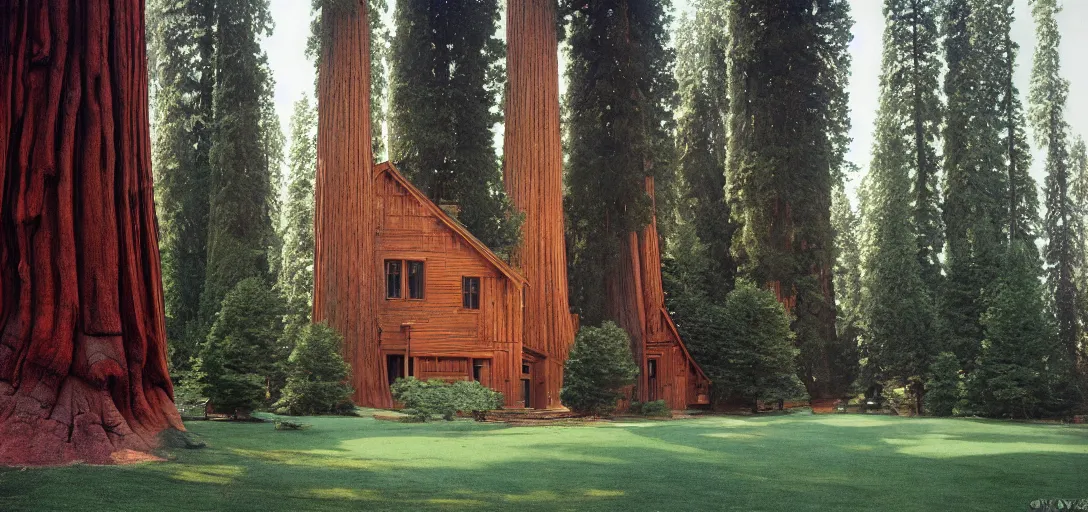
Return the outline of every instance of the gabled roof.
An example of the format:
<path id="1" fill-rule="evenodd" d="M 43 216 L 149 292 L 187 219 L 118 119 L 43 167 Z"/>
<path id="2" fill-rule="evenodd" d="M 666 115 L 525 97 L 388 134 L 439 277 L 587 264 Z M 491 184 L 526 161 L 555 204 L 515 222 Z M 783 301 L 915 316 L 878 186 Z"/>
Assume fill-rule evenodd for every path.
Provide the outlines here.
<path id="1" fill-rule="evenodd" d="M 492 251 L 474 236 L 461 224 L 449 215 L 406 179 L 392 163 L 384 162 L 374 166 L 374 176 L 376 177 L 382 174 L 387 174 L 417 200 L 425 209 L 457 235 L 470 247 L 505 276 L 522 285 L 528 285 L 526 278 Z"/>
<path id="2" fill-rule="evenodd" d="M 663 305 L 660 309 L 660 313 L 663 317 L 667 325 L 677 341 L 679 346 L 689 362 L 696 370 L 699 375 L 705 380 L 710 381 L 700 366 L 690 354 L 687 349 L 685 344 L 682 339 L 674 322 L 666 309 Z"/>

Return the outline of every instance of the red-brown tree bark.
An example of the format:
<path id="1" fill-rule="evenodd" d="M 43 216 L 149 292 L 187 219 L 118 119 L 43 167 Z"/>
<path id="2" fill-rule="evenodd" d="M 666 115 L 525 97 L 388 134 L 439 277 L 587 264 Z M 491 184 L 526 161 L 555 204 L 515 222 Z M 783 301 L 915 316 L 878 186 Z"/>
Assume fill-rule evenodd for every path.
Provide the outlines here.
<path id="1" fill-rule="evenodd" d="M 318 89 L 318 140 L 315 191 L 315 252 L 313 318 L 315 322 L 326 321 L 343 336 L 343 353 L 353 369 L 354 400 L 359 406 L 392 407 L 392 400 L 383 373 L 378 334 L 377 304 L 380 290 L 375 244 L 375 218 L 370 109 L 370 44 L 367 3 L 361 0 L 347 2 L 328 2 L 321 15 L 322 48 L 320 54 Z"/>
<path id="2" fill-rule="evenodd" d="M 0 464 L 57 464 L 79 460 L 92 463 L 111 463 L 130 450 L 145 452 L 154 448 L 163 429 L 184 429 L 172 400 L 172 385 L 167 372 L 163 296 L 152 188 L 143 0 L 86 0 L 75 2 L 8 0 L 0 7 L 0 261 Z"/>
<path id="3" fill-rule="evenodd" d="M 509 0 L 507 4 L 507 70 L 509 82 L 506 107 L 504 148 L 505 164 L 504 174 L 505 188 L 514 204 L 525 216 L 522 232 L 522 242 L 515 255 L 515 262 L 529 282 L 525 300 L 524 347 L 547 356 L 546 369 L 547 407 L 558 407 L 564 362 L 575 337 L 569 304 L 564 226 L 562 152 L 560 127 L 558 54 L 556 27 L 556 6 L 554 0 Z"/>

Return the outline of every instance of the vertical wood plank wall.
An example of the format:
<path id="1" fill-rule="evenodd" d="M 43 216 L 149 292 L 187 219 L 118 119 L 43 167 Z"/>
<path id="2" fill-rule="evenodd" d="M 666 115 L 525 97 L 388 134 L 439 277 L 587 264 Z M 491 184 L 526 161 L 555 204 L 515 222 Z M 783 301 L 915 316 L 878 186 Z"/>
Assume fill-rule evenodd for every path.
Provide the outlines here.
<path id="1" fill-rule="evenodd" d="M 377 302 L 374 225 L 370 107 L 370 81 L 359 77 L 370 77 L 370 40 L 366 1 L 352 0 L 355 8 L 338 9 L 322 17 L 323 30 L 330 36 L 321 53 L 318 86 L 318 106 L 319 128 L 315 190 L 315 248 L 313 318 L 315 322 L 326 321 L 344 337 L 342 352 L 353 368 L 354 401 L 359 405 L 373 407 L 392 407 L 387 382 L 381 378 L 383 362 L 378 349 Z"/>
<path id="2" fill-rule="evenodd" d="M 543 370 L 546 403 L 533 406 L 559 407 L 563 365 L 574 339 L 574 332 L 569 307 L 566 254 L 562 198 L 563 194 L 556 22 L 555 0 L 509 0 L 507 6 L 508 80 L 504 146 L 505 164 L 504 175 L 505 187 L 515 206 L 525 214 L 521 245 L 515 254 L 515 262 L 530 283 L 526 299 L 525 346 L 543 355 L 545 359 L 535 367 Z"/>
<path id="3" fill-rule="evenodd" d="M 522 284 L 509 278 L 488 261 L 458 233 L 452 230 L 437 217 L 432 204 L 424 204 L 388 171 L 382 172 L 382 165 L 375 177 L 376 206 L 379 211 L 375 268 L 384 269 L 384 260 L 419 261 L 424 262 L 424 296 L 423 300 L 385 299 L 385 273 L 371 284 L 381 296 L 378 307 L 379 345 L 383 363 L 379 373 L 388 390 L 385 356 L 409 352 L 408 356 L 414 359 L 414 374 L 419 379 L 471 380 L 473 359 L 487 360 L 489 386 L 503 393 L 508 407 L 520 406 L 522 335 Z M 462 308 L 462 277 L 480 277 L 480 309 L 472 310 Z"/>

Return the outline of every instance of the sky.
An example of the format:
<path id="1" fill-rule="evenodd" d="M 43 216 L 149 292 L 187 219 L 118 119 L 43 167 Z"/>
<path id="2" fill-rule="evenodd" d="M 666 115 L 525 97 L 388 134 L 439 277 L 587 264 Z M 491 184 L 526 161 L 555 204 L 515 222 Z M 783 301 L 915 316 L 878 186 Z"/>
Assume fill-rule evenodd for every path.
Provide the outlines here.
<path id="1" fill-rule="evenodd" d="M 872 134 L 878 102 L 879 75 L 883 26 L 882 0 L 850 0 L 855 22 L 850 50 L 853 62 L 849 87 L 852 125 L 851 134 L 853 140 L 847 158 L 859 166 L 864 173 L 869 164 L 873 139 Z M 263 41 L 276 82 L 275 103 L 286 133 L 294 102 L 314 90 L 314 66 L 305 56 L 306 41 L 310 30 L 310 2 L 302 0 L 271 0 L 271 10 L 275 26 L 274 34 Z M 1080 52 L 1088 50 L 1088 0 L 1064 0 L 1064 9 L 1059 16 L 1059 27 L 1063 36 L 1061 49 L 1062 73 L 1071 83 L 1066 116 L 1074 134 L 1080 134 L 1088 138 L 1088 67 L 1083 66 Z M 1013 27 L 1013 39 L 1021 45 L 1017 63 L 1016 81 L 1023 101 L 1027 105 L 1032 55 L 1034 50 L 1034 28 L 1028 0 L 1014 0 L 1017 19 Z M 1032 172 L 1038 182 L 1042 184 L 1042 154 L 1036 146 Z M 677 20 L 683 12 L 692 12 L 690 0 L 673 0 Z M 849 188 L 853 192 L 861 175 L 851 177 Z M 387 16 L 387 24 L 391 24 L 391 16 Z"/>

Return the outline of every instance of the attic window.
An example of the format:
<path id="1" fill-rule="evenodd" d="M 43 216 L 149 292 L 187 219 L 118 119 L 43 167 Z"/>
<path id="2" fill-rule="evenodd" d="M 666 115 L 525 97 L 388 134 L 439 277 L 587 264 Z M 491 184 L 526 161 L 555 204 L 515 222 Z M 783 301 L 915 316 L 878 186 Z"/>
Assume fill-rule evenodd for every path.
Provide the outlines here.
<path id="1" fill-rule="evenodd" d="M 468 309 L 476 310 L 480 309 L 480 277 L 462 277 L 462 284 L 463 308 Z"/>

